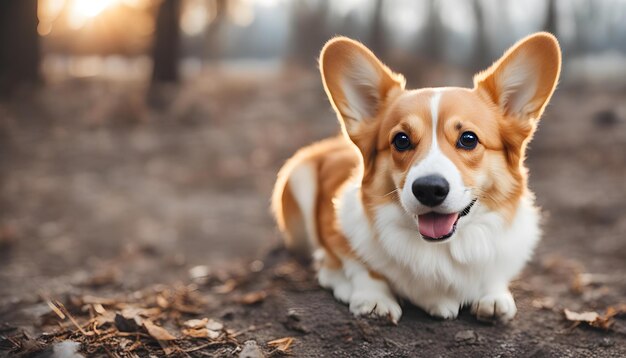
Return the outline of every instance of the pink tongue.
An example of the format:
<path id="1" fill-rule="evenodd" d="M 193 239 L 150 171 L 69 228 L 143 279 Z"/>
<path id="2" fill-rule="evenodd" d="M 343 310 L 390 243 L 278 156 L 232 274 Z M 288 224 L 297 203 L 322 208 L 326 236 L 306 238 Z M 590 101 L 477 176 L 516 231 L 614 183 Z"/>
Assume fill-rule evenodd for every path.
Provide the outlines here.
<path id="1" fill-rule="evenodd" d="M 438 238 L 447 235 L 452 232 L 455 223 L 458 217 L 458 213 L 448 214 L 440 214 L 431 212 L 431 213 L 418 216 L 418 220 L 419 232 L 424 236 L 431 238 Z"/>

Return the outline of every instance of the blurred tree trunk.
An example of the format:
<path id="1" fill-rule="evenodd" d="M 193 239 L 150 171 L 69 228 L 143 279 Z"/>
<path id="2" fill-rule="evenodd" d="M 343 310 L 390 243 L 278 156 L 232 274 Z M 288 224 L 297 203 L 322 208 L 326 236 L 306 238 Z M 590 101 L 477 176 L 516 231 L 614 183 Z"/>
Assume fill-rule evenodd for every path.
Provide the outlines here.
<path id="1" fill-rule="evenodd" d="M 546 19 L 543 28 L 543 30 L 551 33 L 556 35 L 557 31 L 557 26 L 558 16 L 556 6 L 556 0 L 547 0 L 547 6 Z"/>
<path id="2" fill-rule="evenodd" d="M 180 18 L 181 0 L 163 0 L 157 12 L 155 36 L 153 50 L 153 64 L 152 83 L 167 82 L 177 82 L 179 78 L 178 66 L 180 49 Z"/>
<path id="3" fill-rule="evenodd" d="M 291 2 L 292 9 L 291 18 L 291 34 L 289 47 L 291 59 L 304 64 L 308 66 L 315 61 L 324 43 L 329 39 L 330 35 L 326 32 L 327 26 L 326 21 L 329 10 L 329 4 L 328 0 L 320 0 L 313 3 L 308 0 L 295 0 Z"/>
<path id="4" fill-rule="evenodd" d="M 41 79 L 39 69 L 40 56 L 39 49 L 39 37 L 37 31 L 38 21 L 37 14 L 38 0 L 0 0 L 0 95 L 8 95 L 18 85 L 24 83 L 39 83 Z"/>
<path id="5" fill-rule="evenodd" d="M 443 52 L 445 37 L 444 29 L 441 22 L 440 11 L 440 0 L 430 0 L 429 4 L 426 29 L 425 33 L 427 37 L 425 43 L 425 51 L 433 60 L 439 61 L 443 59 Z"/>
<path id="6" fill-rule="evenodd" d="M 208 52 L 207 57 L 213 59 L 220 59 L 222 54 L 222 45 L 223 37 L 222 35 L 228 12 L 228 0 L 213 0 L 215 17 L 209 25 L 207 31 L 207 42 Z M 236 6 L 240 5 L 231 0 L 231 6 Z"/>
<path id="7" fill-rule="evenodd" d="M 485 19 L 481 2 L 481 0 L 473 0 L 472 5 L 473 13 L 476 23 L 476 31 L 474 39 L 474 49 L 472 69 L 473 71 L 479 70 L 486 66 L 490 56 L 489 53 L 487 35 L 485 27 Z"/>
<path id="8" fill-rule="evenodd" d="M 373 17 L 370 35 L 370 48 L 378 57 L 383 57 L 386 49 L 384 25 L 383 10 L 383 0 L 375 0 Z"/>

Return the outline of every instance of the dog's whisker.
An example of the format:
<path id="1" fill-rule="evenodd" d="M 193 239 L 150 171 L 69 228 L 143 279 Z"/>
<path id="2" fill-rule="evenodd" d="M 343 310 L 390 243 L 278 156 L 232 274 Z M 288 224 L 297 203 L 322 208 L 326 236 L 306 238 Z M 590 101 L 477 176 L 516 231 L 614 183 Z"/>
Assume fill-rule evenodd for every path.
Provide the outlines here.
<path id="1" fill-rule="evenodd" d="M 494 195 L 487 191 L 481 188 L 477 187 L 469 187 L 464 190 L 466 192 L 470 192 L 480 199 L 485 199 L 493 201 L 498 201 L 498 200 Z"/>
<path id="2" fill-rule="evenodd" d="M 397 188 L 393 190 L 388 193 L 385 194 L 381 196 L 377 196 L 375 197 L 383 198 L 393 194 L 394 193 L 399 191 L 399 189 Z"/>

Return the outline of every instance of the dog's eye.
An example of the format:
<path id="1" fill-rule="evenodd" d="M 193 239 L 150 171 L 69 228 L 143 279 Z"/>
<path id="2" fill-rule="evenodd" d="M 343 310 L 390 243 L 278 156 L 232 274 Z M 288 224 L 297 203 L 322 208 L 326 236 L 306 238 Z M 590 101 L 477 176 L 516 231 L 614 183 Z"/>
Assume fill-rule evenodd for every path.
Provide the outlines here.
<path id="1" fill-rule="evenodd" d="M 403 151 L 407 150 L 411 148 L 411 141 L 407 134 L 403 133 L 399 133 L 397 134 L 396 134 L 392 142 L 395 148 L 399 151 Z"/>
<path id="2" fill-rule="evenodd" d="M 478 142 L 478 138 L 476 134 L 470 131 L 467 131 L 462 133 L 458 140 L 457 145 L 458 148 L 469 150 L 473 149 L 477 146 Z"/>

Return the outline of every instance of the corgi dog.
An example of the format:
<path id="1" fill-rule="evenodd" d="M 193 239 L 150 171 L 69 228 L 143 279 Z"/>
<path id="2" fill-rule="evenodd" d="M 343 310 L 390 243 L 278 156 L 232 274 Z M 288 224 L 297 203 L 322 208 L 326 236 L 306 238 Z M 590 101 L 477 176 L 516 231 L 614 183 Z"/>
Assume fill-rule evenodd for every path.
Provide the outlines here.
<path id="1" fill-rule="evenodd" d="M 558 81 L 561 64 L 561 52 L 556 38 L 548 33 L 537 33 L 520 40 L 489 68 L 475 75 L 473 88 L 442 87 L 407 90 L 402 76 L 393 72 L 362 44 L 344 37 L 333 38 L 323 47 L 319 62 L 324 87 L 341 125 L 342 135 L 303 148 L 290 158 L 279 172 L 272 199 L 272 209 L 288 248 L 297 253 L 315 253 L 319 285 L 332 291 L 336 299 L 347 304 L 353 314 L 386 317 L 396 324 L 403 313 L 398 299 L 407 300 L 433 316 L 448 319 L 456 318 L 462 306 L 469 306 L 479 320 L 508 321 L 516 315 L 517 307 L 508 286 L 529 259 L 540 237 L 540 215 L 527 184 L 527 170 L 524 164 L 526 148 Z"/>

